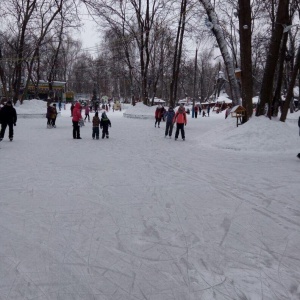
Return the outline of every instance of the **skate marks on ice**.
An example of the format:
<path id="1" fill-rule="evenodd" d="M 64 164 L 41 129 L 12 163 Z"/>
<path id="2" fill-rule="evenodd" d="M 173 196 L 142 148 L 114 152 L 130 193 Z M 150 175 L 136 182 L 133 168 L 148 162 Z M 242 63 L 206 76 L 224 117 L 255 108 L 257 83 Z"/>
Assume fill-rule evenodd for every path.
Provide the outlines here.
<path id="1" fill-rule="evenodd" d="M 252 175 L 241 170 L 242 160 L 232 157 L 227 166 L 228 156 L 224 157 L 218 152 L 218 161 L 214 153 L 203 150 L 195 153 L 193 141 L 172 147 L 173 155 L 169 154 L 171 140 L 160 139 L 153 133 L 142 130 L 145 123 L 129 120 L 119 123 L 115 118 L 112 136 L 108 141 L 77 143 L 75 152 L 72 139 L 50 153 L 44 146 L 34 155 L 40 159 L 40 165 L 29 160 L 29 154 L 22 157 L 16 152 L 11 154 L 17 158 L 9 168 L 22 179 L 21 185 L 11 173 L 7 179 L 0 177 L 1 188 L 0 235 L 0 267 L 3 272 L 0 281 L 0 299 L 68 299 L 111 299 L 191 300 L 232 299 L 299 299 L 299 258 L 298 215 L 299 209 L 293 196 L 284 187 L 287 183 L 286 179 L 268 178 L 268 174 L 257 165 L 258 180 L 253 179 L 256 188 L 251 188 L 248 183 Z M 221 171 L 232 168 L 239 171 L 234 187 L 230 182 L 226 172 Z M 92 133 L 82 131 L 83 141 Z M 28 165 L 35 166 L 34 171 L 28 172 Z M 70 137 L 70 125 L 64 133 Z M 94 155 L 82 155 L 87 150 Z M 266 161 L 260 164 L 265 167 L 270 163 Z M 289 179 L 289 184 L 297 184 Z"/>

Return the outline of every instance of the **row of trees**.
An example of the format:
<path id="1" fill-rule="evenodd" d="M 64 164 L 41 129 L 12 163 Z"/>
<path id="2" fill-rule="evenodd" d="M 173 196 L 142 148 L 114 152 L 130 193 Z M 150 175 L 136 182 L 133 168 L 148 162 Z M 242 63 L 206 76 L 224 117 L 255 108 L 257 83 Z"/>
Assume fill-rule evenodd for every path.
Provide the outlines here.
<path id="1" fill-rule="evenodd" d="M 49 96 L 52 95 L 52 82 L 56 80 L 67 81 L 67 89 L 82 93 L 90 93 L 95 90 L 98 94 L 142 100 L 145 104 L 149 104 L 155 96 L 169 100 L 170 105 L 174 105 L 179 98 L 189 96 L 204 102 L 212 95 L 215 88 L 216 76 L 220 70 L 224 71 L 228 84 L 228 92 L 235 106 L 241 102 L 248 112 L 244 122 L 252 115 L 252 96 L 259 94 L 260 100 L 256 114 L 261 115 L 267 113 L 270 118 L 278 114 L 282 94 L 285 90 L 286 100 L 281 108 L 281 121 L 285 120 L 288 109 L 292 109 L 293 90 L 299 70 L 300 54 L 296 55 L 299 17 L 300 9 L 298 0 L 221 0 L 184 0 L 178 1 L 164 0 L 27 0 L 2 0 L 0 4 L 0 16 L 3 21 L 0 33 L 0 77 L 5 97 L 23 101 L 29 82 L 34 83 L 36 95 L 38 91 L 38 82 L 42 79 L 49 83 Z M 98 24 L 100 40 L 96 55 L 92 55 L 74 36 L 81 25 L 80 14 L 83 4 Z M 242 70 L 241 82 L 236 79 L 235 72 L 238 67 Z"/>

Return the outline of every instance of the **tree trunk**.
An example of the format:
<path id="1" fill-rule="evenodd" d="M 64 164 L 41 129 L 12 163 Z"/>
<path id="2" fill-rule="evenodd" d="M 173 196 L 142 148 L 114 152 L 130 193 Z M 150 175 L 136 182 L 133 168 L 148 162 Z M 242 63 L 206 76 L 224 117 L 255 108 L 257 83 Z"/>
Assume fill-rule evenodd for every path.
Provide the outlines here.
<path id="1" fill-rule="evenodd" d="M 0 77 L 2 84 L 4 97 L 5 97 L 7 101 L 8 99 L 7 86 L 6 77 L 4 72 L 4 68 L 2 66 L 2 52 L 0 47 Z"/>
<path id="2" fill-rule="evenodd" d="M 239 0 L 239 21 L 240 43 L 241 69 L 241 87 L 242 105 L 246 110 L 246 115 L 244 119 L 243 117 L 243 122 L 246 122 L 252 116 L 253 110 L 252 98 L 253 94 L 252 87 L 253 89 L 252 68 L 252 62 L 251 39 L 252 33 L 251 26 L 251 7 L 250 0 Z"/>
<path id="3" fill-rule="evenodd" d="M 228 78 L 230 85 L 232 96 L 233 106 L 238 105 L 240 101 L 240 89 L 237 81 L 235 75 L 234 63 L 232 58 L 229 53 L 223 31 L 221 27 L 218 23 L 218 19 L 213 6 L 209 0 L 198 0 L 202 4 L 206 11 L 210 21 L 213 25 L 212 31 L 216 39 L 222 55 L 228 76 Z"/>
<path id="4" fill-rule="evenodd" d="M 176 102 L 177 96 L 178 79 L 179 75 L 181 61 L 182 51 L 183 36 L 184 36 L 186 17 L 186 12 L 187 0 L 182 0 L 181 3 L 180 17 L 179 20 L 175 45 L 175 50 L 173 62 L 173 69 L 170 87 L 170 105 L 174 107 Z"/>
<path id="5" fill-rule="evenodd" d="M 259 101 L 256 113 L 256 116 L 264 115 L 266 103 L 268 106 L 268 117 L 271 118 L 271 107 L 273 90 L 274 76 L 278 60 L 280 47 L 284 28 L 282 24 L 287 24 L 289 20 L 289 14 L 288 10 L 289 6 L 289 0 L 280 0 L 278 5 L 275 26 L 273 31 L 268 53 L 268 55 L 265 68 L 260 92 Z"/>
<path id="6" fill-rule="evenodd" d="M 287 34 L 283 36 L 281 47 L 279 60 L 278 65 L 277 78 L 277 82 L 274 96 L 272 102 L 272 115 L 273 117 L 277 117 L 278 115 L 278 110 L 281 100 L 281 95 L 283 76 L 284 68 L 284 64 L 286 49 L 286 44 L 288 39 L 288 35 Z"/>
<path id="7" fill-rule="evenodd" d="M 300 66 L 300 45 L 299 45 L 295 63 L 293 71 L 290 82 L 289 83 L 288 91 L 283 105 L 281 114 L 280 121 L 285 122 L 287 115 L 289 107 L 290 107 L 291 101 L 293 98 L 293 91 L 294 87 L 297 77 Z"/>

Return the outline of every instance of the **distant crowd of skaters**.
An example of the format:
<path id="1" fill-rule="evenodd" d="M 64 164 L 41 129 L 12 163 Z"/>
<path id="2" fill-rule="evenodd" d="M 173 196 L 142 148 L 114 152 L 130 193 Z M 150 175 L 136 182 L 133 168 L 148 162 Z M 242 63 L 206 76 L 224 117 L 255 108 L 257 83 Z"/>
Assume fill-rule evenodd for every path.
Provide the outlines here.
<path id="1" fill-rule="evenodd" d="M 73 139 L 82 139 L 80 135 L 80 127 L 84 126 L 84 123 L 87 119 L 90 123 L 90 112 L 93 108 L 93 106 L 87 105 L 83 106 L 78 102 L 72 103 L 70 108 L 72 120 L 73 128 Z M 109 138 L 109 133 L 108 128 L 111 127 L 111 122 L 107 116 L 105 110 L 101 115 L 101 120 L 98 112 L 99 107 L 97 104 L 94 108 L 95 110 L 95 114 L 92 120 L 92 139 L 99 139 L 100 132 L 99 127 L 102 129 L 102 139 Z M 56 128 L 56 119 L 58 113 L 56 107 L 56 103 L 50 104 L 48 101 L 47 108 L 47 112 L 46 116 L 47 120 L 47 128 Z M 111 106 L 107 104 L 101 107 L 108 111 Z M 85 117 L 83 120 L 82 113 L 83 109 L 85 113 Z M 61 110 L 61 102 L 59 102 L 59 110 Z"/>

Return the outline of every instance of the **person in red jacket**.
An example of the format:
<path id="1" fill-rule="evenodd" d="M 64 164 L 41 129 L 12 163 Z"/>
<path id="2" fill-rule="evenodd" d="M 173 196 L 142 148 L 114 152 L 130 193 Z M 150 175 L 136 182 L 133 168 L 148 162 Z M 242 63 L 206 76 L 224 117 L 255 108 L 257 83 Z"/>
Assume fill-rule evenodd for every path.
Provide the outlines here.
<path id="1" fill-rule="evenodd" d="M 162 106 L 160 105 L 159 104 L 155 111 L 155 128 L 157 123 L 158 124 L 158 128 L 160 128 L 160 124 L 162 116 Z"/>
<path id="2" fill-rule="evenodd" d="M 80 135 L 80 131 L 79 120 L 82 119 L 81 111 L 81 107 L 80 103 L 77 102 L 74 107 L 73 112 L 73 116 L 72 120 L 73 126 L 73 139 L 81 139 Z"/>
<path id="3" fill-rule="evenodd" d="M 175 140 L 177 140 L 179 135 L 179 129 L 181 132 L 181 136 L 184 141 L 185 139 L 185 135 L 184 126 L 188 125 L 187 124 L 187 118 L 184 106 L 181 104 L 176 113 L 174 117 L 173 122 L 174 124 L 176 121 L 176 127 Z"/>

